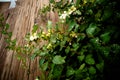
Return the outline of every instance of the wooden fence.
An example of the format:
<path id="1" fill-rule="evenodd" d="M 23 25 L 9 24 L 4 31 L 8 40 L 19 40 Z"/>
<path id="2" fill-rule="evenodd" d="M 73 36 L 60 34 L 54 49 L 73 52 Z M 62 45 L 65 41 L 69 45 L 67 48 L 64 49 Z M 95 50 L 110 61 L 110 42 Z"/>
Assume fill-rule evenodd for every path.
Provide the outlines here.
<path id="1" fill-rule="evenodd" d="M 24 40 L 25 34 L 31 31 L 34 24 L 34 23 L 38 23 L 39 25 L 43 25 L 44 27 L 42 28 L 45 28 L 44 24 L 45 22 L 41 20 L 42 17 L 38 14 L 40 9 L 45 5 L 49 4 L 49 0 L 17 0 L 17 4 L 16 8 L 12 9 L 8 9 L 9 3 L 0 3 L 0 12 L 2 12 L 3 13 L 5 17 L 6 23 L 9 23 L 10 27 L 10 29 L 8 30 L 12 31 L 13 34 L 12 39 L 17 39 L 17 43 L 18 45 L 22 45 L 24 44 Z M 30 70 L 22 68 L 22 66 L 21 68 L 22 62 L 17 60 L 15 56 L 15 52 L 11 51 L 9 51 L 5 49 L 6 45 L 4 37 L 5 37 L 4 35 L 0 34 L 0 80 L 35 80 L 35 77 L 40 75 L 40 71 L 38 67 L 38 62 L 39 58 L 34 59 L 36 60 L 30 61 L 32 60 L 27 60 L 27 64 L 30 65 Z M 47 20 L 52 20 L 53 22 L 57 21 L 57 13 L 55 13 L 51 11 L 47 16 Z"/>

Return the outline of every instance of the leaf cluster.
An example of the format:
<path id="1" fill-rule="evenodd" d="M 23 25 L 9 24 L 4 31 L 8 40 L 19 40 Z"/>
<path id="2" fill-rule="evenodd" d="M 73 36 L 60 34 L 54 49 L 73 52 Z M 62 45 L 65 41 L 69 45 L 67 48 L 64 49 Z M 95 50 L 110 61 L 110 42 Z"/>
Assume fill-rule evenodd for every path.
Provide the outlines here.
<path id="1" fill-rule="evenodd" d="M 119 55 L 120 49 L 119 37 L 120 35 L 119 29 L 120 23 L 119 25 L 120 15 L 117 1 L 103 0 L 76 0 L 76 2 L 72 1 L 70 3 L 66 0 L 62 0 L 59 2 L 55 2 L 54 0 L 50 0 L 50 1 L 52 5 L 52 9 L 53 11 L 57 11 L 59 12 L 61 16 L 63 12 L 65 16 L 67 16 L 65 19 L 64 23 L 58 22 L 55 27 L 53 27 L 52 22 L 48 20 L 47 29 L 47 33 L 42 30 L 38 31 L 37 33 L 38 26 L 35 25 L 33 28 L 32 34 L 27 35 L 26 38 L 27 44 L 23 47 L 16 48 L 16 52 L 22 52 L 22 53 L 27 55 L 30 59 L 35 59 L 35 57 L 40 57 L 39 64 L 39 65 L 41 72 L 41 76 L 38 77 L 42 80 L 102 80 L 105 78 L 104 75 L 104 70 L 109 68 L 104 66 L 108 65 L 108 61 L 112 66 L 113 63 L 119 64 L 119 61 L 118 63 L 120 54 Z M 49 13 L 50 9 L 51 6 L 49 6 L 45 8 L 44 7 L 43 14 L 48 10 Z M 74 11 L 68 15 L 67 11 L 72 10 L 71 6 L 74 6 Z M 41 46 L 40 42 L 44 42 L 47 43 Z"/>

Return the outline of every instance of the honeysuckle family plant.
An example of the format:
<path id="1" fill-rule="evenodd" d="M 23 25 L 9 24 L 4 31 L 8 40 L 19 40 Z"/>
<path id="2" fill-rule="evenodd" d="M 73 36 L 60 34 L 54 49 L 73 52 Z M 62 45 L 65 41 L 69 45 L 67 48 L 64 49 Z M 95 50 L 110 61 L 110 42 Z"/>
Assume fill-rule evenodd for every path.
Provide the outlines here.
<path id="1" fill-rule="evenodd" d="M 38 33 L 38 30 L 36 30 L 40 27 L 36 25 L 34 26 L 31 34 L 26 35 L 26 45 L 22 47 L 15 46 L 17 47 L 13 49 L 18 53 L 22 53 L 18 56 L 26 55 L 28 56 L 21 57 L 24 63 L 24 58 L 29 57 L 27 58 L 33 59 L 36 57 L 40 57 L 39 64 L 41 75 L 36 78 L 36 80 L 101 80 L 105 79 L 103 71 L 104 72 L 110 69 L 109 64 L 117 63 L 119 59 L 120 53 L 119 55 L 120 50 L 119 35 L 120 37 L 119 26 L 120 14 L 118 9 L 118 5 L 117 1 L 103 0 L 76 0 L 76 2 L 71 0 L 62 0 L 58 2 L 53 1 L 55 0 L 50 0 L 50 6 L 47 6 L 41 10 L 42 14 L 46 13 L 46 12 L 51 10 L 53 11 L 57 11 L 59 15 L 59 20 L 53 28 L 52 21 L 48 21 L 47 26 L 47 31 L 40 29 Z M 45 43 L 46 44 L 41 44 L 41 43 Z M 52 4 L 52 9 L 51 7 Z"/>

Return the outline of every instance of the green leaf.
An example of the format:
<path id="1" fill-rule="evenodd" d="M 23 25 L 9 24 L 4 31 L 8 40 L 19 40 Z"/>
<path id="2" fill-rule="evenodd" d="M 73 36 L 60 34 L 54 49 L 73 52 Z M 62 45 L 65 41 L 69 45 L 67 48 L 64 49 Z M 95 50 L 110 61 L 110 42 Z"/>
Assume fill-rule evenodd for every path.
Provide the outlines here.
<path id="1" fill-rule="evenodd" d="M 71 67 L 67 67 L 66 77 L 67 76 L 68 77 L 74 74 L 75 72 L 75 70 Z"/>
<path id="2" fill-rule="evenodd" d="M 63 65 L 55 65 L 53 68 L 53 73 L 52 71 L 53 77 L 54 79 L 59 80 L 61 80 L 58 78 L 60 78 L 63 71 L 63 67 L 64 69 Z"/>
<path id="3" fill-rule="evenodd" d="M 116 54 L 116 57 L 118 53 L 119 55 L 120 49 L 120 45 L 118 44 L 112 44 L 111 46 L 112 52 Z"/>
<path id="4" fill-rule="evenodd" d="M 97 2 L 95 3 L 101 4 L 105 2 L 105 0 L 94 0 Z"/>
<path id="5" fill-rule="evenodd" d="M 100 62 L 102 63 L 96 64 L 96 68 L 101 72 L 103 72 L 104 64 L 104 62 Z"/>
<path id="6" fill-rule="evenodd" d="M 86 36 L 84 33 L 80 33 L 78 37 L 77 36 L 77 41 L 83 40 Z"/>
<path id="7" fill-rule="evenodd" d="M 97 37 L 90 40 L 90 41 L 95 44 L 98 43 L 99 43 L 99 38 Z"/>
<path id="8" fill-rule="evenodd" d="M 34 25 L 33 28 L 32 33 L 35 33 L 38 29 L 38 25 Z"/>
<path id="9" fill-rule="evenodd" d="M 78 7 L 80 4 L 80 0 L 76 0 L 76 6 Z"/>
<path id="10" fill-rule="evenodd" d="M 68 45 L 67 48 L 65 50 L 66 53 L 69 53 L 70 51 L 70 47 Z"/>
<path id="11" fill-rule="evenodd" d="M 34 48 L 33 50 L 34 54 L 39 54 L 40 52 L 39 48 Z"/>
<path id="12" fill-rule="evenodd" d="M 50 3 L 54 3 L 55 1 L 54 0 L 50 0 Z"/>
<path id="13" fill-rule="evenodd" d="M 102 17 L 103 22 L 104 21 L 110 18 L 112 14 L 112 10 L 108 9 L 106 9 L 105 8 L 104 13 Z"/>
<path id="14" fill-rule="evenodd" d="M 51 36 L 50 40 L 52 43 L 56 43 L 57 40 L 55 36 L 56 35 L 52 36 Z"/>
<path id="15" fill-rule="evenodd" d="M 16 39 L 14 39 L 11 41 L 11 45 L 14 46 L 16 45 Z"/>
<path id="16" fill-rule="evenodd" d="M 98 41 L 100 41 L 98 37 L 94 38 L 93 38 L 89 41 L 93 44 L 91 45 L 94 45 L 95 49 L 96 48 L 100 46 L 100 42 Z"/>
<path id="17" fill-rule="evenodd" d="M 91 54 L 88 54 L 85 59 L 85 62 L 90 65 L 96 64 L 95 63 L 94 59 L 93 59 Z"/>
<path id="18" fill-rule="evenodd" d="M 89 73 L 92 74 L 96 74 L 96 70 L 92 65 L 89 69 Z"/>
<path id="19" fill-rule="evenodd" d="M 51 29 L 52 27 L 52 22 L 50 21 L 48 21 L 47 26 L 48 29 Z"/>
<path id="20" fill-rule="evenodd" d="M 8 30 L 9 29 L 9 25 L 8 22 L 5 26 L 5 30 Z"/>
<path id="21" fill-rule="evenodd" d="M 83 70 L 85 66 L 85 63 L 84 63 L 80 66 L 79 70 Z"/>
<path id="22" fill-rule="evenodd" d="M 110 40 L 110 35 L 109 34 L 111 33 L 107 32 L 103 34 L 100 36 L 100 37 L 104 43 L 108 43 Z"/>
<path id="23" fill-rule="evenodd" d="M 97 25 L 95 23 L 91 23 L 87 29 L 86 30 L 87 35 L 91 37 L 92 36 L 94 35 L 95 31 L 95 30 L 97 27 Z"/>
<path id="24" fill-rule="evenodd" d="M 87 14 L 92 15 L 93 14 L 93 10 L 92 9 L 88 9 L 90 10 L 87 10 Z"/>
<path id="25" fill-rule="evenodd" d="M 19 55 L 17 55 L 17 59 L 20 60 L 23 58 Z"/>
<path id="26" fill-rule="evenodd" d="M 48 63 L 47 61 L 46 63 L 44 58 L 41 58 L 39 61 L 39 66 L 44 72 L 48 67 Z"/>
<path id="27" fill-rule="evenodd" d="M 79 43 L 75 43 L 72 45 L 75 51 L 79 48 L 80 44 L 79 46 Z"/>
<path id="28" fill-rule="evenodd" d="M 39 59 L 39 67 L 42 67 L 43 63 L 44 65 L 45 60 L 46 59 L 43 58 Z"/>
<path id="29" fill-rule="evenodd" d="M 2 15 L 4 14 L 0 14 L 0 20 L 1 22 L 5 20 L 4 16 Z"/>
<path id="30" fill-rule="evenodd" d="M 48 67 L 48 62 L 44 63 L 42 66 L 42 70 L 45 71 L 46 71 L 46 70 Z"/>
<path id="31" fill-rule="evenodd" d="M 76 23 L 75 21 L 71 21 L 69 24 L 68 31 L 70 31 L 75 27 Z"/>
<path id="32" fill-rule="evenodd" d="M 99 10 L 98 11 L 95 15 L 95 20 L 100 21 L 101 14 L 102 12 L 103 11 Z"/>
<path id="33" fill-rule="evenodd" d="M 12 36 L 12 32 L 8 32 L 8 37 L 11 38 Z"/>
<path id="34" fill-rule="evenodd" d="M 60 44 L 60 51 L 63 49 L 66 43 L 65 39 L 64 42 L 63 40 Z"/>
<path id="35" fill-rule="evenodd" d="M 6 39 L 6 42 L 9 44 L 11 41 L 11 39 Z"/>
<path id="36" fill-rule="evenodd" d="M 59 55 L 57 55 L 53 58 L 52 62 L 55 64 L 61 64 L 65 63 L 65 58 L 67 57 L 63 57 Z"/>
<path id="37" fill-rule="evenodd" d="M 8 32 L 4 30 L 0 31 L 2 32 L 2 34 L 6 35 L 7 33 Z"/>
<path id="38" fill-rule="evenodd" d="M 78 15 L 81 15 L 82 14 L 81 11 L 78 10 L 74 12 Z"/>
<path id="39" fill-rule="evenodd" d="M 41 51 L 43 52 L 38 51 L 41 53 L 38 55 L 43 56 L 44 56 L 48 53 L 44 51 L 45 52 Z"/>
<path id="40" fill-rule="evenodd" d="M 81 70 L 77 69 L 75 72 L 75 80 L 82 80 L 86 77 L 84 76 L 88 76 L 86 74 L 87 72 L 87 68 L 85 68 Z"/>
<path id="41" fill-rule="evenodd" d="M 81 32 L 85 31 L 88 26 L 87 22 L 86 24 L 81 24 L 80 27 L 80 32 Z"/>
<path id="42" fill-rule="evenodd" d="M 101 47 L 100 49 L 102 53 L 104 56 L 104 57 L 108 57 L 111 50 L 110 47 Z"/>
<path id="43" fill-rule="evenodd" d="M 82 55 L 77 57 L 80 62 L 84 60 L 85 56 L 86 55 Z"/>
<path id="44" fill-rule="evenodd" d="M 31 57 L 31 60 L 34 60 L 37 55 L 36 54 L 32 54 L 34 55 L 31 55 L 30 59 Z"/>

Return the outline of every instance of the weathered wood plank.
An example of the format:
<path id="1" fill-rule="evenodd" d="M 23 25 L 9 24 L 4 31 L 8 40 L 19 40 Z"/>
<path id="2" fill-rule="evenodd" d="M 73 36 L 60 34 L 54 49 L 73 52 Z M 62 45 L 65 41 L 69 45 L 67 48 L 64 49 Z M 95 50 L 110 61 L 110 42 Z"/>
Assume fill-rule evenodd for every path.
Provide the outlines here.
<path id="1" fill-rule="evenodd" d="M 49 0 L 18 0 L 17 3 L 16 8 L 14 9 L 9 9 L 8 11 L 7 7 L 10 5 L 8 3 L 6 8 L 6 5 L 3 9 L 2 5 L 0 5 L 0 10 L 7 16 L 6 19 L 6 23 L 9 23 L 10 25 L 10 31 L 14 32 L 13 33 L 12 39 L 17 39 L 17 43 L 18 45 L 22 45 L 26 42 L 24 40 L 25 34 L 31 31 L 36 19 L 37 19 L 37 23 L 40 25 L 43 25 L 44 30 L 45 29 L 44 24 L 45 26 L 45 22 L 40 18 L 42 18 L 39 14 L 38 16 L 39 9 L 41 9 L 44 5 L 48 5 L 49 4 Z M 0 80 L 34 80 L 36 76 L 39 76 L 40 74 L 39 65 L 38 67 L 39 59 L 39 58 L 34 59 L 36 60 L 30 61 L 28 58 L 26 63 L 29 67 L 30 64 L 30 74 L 28 74 L 28 69 L 25 69 L 20 66 L 22 66 L 22 62 L 17 60 L 15 56 L 15 52 L 11 51 L 7 51 L 5 48 L 6 42 L 5 44 L 4 37 L 5 36 L 1 36 L 0 39 Z M 47 20 L 51 19 L 54 23 L 58 20 L 57 13 L 58 12 L 52 12 L 51 10 L 51 12 L 47 14 Z M 9 17 L 8 15 L 9 13 Z"/>

